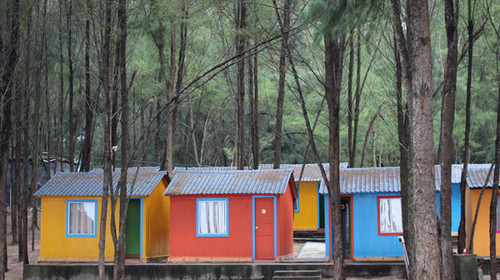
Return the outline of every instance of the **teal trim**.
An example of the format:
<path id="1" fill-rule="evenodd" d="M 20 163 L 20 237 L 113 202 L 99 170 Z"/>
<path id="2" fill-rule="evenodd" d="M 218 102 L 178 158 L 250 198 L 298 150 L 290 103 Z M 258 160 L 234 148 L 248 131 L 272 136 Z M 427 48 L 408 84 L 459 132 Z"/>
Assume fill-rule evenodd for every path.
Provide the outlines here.
<path id="1" fill-rule="evenodd" d="M 330 218 L 329 211 L 329 195 L 327 194 L 324 195 L 325 205 L 324 209 L 325 217 L 325 257 L 334 259 L 333 258 L 330 253 L 330 241 L 331 237 L 330 232 L 330 222 L 329 216 Z"/>
<path id="2" fill-rule="evenodd" d="M 93 199 L 86 200 L 84 199 L 68 199 L 66 202 L 66 237 L 96 237 L 97 235 L 97 200 Z M 69 227 L 70 223 L 70 204 L 73 203 L 94 203 L 94 221 L 93 230 L 94 232 L 89 234 L 85 233 L 86 234 L 76 233 L 70 233 Z"/>
<path id="3" fill-rule="evenodd" d="M 256 257 L 256 252 L 255 229 L 256 225 L 255 224 L 255 198 L 273 198 L 274 211 L 274 257 L 276 260 L 277 256 L 277 209 L 276 196 L 253 196 L 252 199 L 252 244 L 253 258 L 255 261 Z"/>
<path id="4" fill-rule="evenodd" d="M 317 186 L 317 229 L 321 228 L 320 227 L 320 192 L 319 194 L 320 188 L 320 184 L 318 181 Z"/>

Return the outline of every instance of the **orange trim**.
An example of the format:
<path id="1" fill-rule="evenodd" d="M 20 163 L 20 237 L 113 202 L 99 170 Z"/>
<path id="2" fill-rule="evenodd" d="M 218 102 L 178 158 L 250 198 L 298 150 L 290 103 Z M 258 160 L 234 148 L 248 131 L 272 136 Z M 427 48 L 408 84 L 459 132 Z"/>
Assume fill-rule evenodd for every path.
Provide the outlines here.
<path id="1" fill-rule="evenodd" d="M 377 225 L 378 235 L 381 236 L 398 236 L 403 234 L 403 232 L 384 233 L 381 233 L 380 228 L 380 199 L 394 198 L 398 198 L 401 199 L 401 196 L 378 196 L 377 199 Z"/>
<path id="2" fill-rule="evenodd" d="M 353 221 L 353 216 L 354 218 L 353 211 L 353 195 L 351 194 L 349 195 L 341 195 L 341 199 L 343 197 L 348 197 L 350 200 L 350 204 L 349 202 L 350 208 L 350 227 L 351 253 L 350 257 L 353 259 L 354 253 L 354 238 L 353 240 L 354 235 L 354 231 L 353 226 L 354 226 Z"/>

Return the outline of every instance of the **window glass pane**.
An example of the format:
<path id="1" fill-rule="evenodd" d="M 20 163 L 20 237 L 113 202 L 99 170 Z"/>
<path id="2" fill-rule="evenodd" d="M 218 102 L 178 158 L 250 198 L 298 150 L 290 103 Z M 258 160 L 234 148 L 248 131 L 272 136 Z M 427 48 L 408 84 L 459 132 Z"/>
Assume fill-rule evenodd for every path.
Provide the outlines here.
<path id="1" fill-rule="evenodd" d="M 95 234 L 95 219 L 96 215 L 95 210 L 96 202 L 69 202 L 69 214 L 68 212 L 69 217 L 68 234 Z"/>
<path id="2" fill-rule="evenodd" d="M 399 233 L 403 232 L 402 219 L 401 198 L 379 198 L 379 215 L 380 223 L 379 227 L 380 229 L 380 233 Z"/>
<path id="3" fill-rule="evenodd" d="M 227 234 L 227 200 L 200 200 L 196 203 L 198 203 L 198 234 L 205 235 L 223 235 Z"/>

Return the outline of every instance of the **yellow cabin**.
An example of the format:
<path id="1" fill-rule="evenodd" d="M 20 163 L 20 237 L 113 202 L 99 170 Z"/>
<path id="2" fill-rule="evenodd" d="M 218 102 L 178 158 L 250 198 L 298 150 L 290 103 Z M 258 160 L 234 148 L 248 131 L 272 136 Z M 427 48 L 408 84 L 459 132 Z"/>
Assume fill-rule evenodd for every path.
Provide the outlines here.
<path id="1" fill-rule="evenodd" d="M 319 193 L 319 188 L 322 177 L 318 164 L 283 164 L 279 167 L 282 169 L 293 169 L 296 181 L 298 200 L 295 208 L 294 221 L 294 231 L 324 231 L 324 212 L 325 202 L 324 195 Z M 260 164 L 259 169 L 270 169 L 274 166 L 271 164 Z M 329 165 L 328 163 L 323 163 L 326 172 L 328 173 Z M 341 163 L 339 168 L 347 168 L 347 163 Z M 304 165 L 303 171 L 302 173 L 302 168 Z"/>
<path id="2" fill-rule="evenodd" d="M 57 173 L 34 195 L 41 198 L 41 245 L 39 262 L 98 262 L 98 251 L 103 181 L 103 172 L 77 173 Z M 155 171 L 144 171 L 136 172 L 131 169 L 128 174 L 127 192 L 130 196 L 126 222 L 126 258 L 146 260 L 154 258 L 162 258 L 169 256 L 170 198 L 163 195 L 169 180 L 165 172 Z M 113 261 L 114 251 L 110 229 L 111 209 L 111 203 L 108 203 L 105 256 L 107 261 Z M 120 174 L 116 171 L 113 175 L 113 187 L 116 187 Z M 115 217 L 118 227 L 119 206 L 119 200 L 115 210 Z"/>
<path id="3" fill-rule="evenodd" d="M 493 179 L 493 174 L 490 175 L 483 196 L 482 196 L 474 233 L 472 252 L 470 249 L 470 238 L 472 230 L 472 226 L 474 217 L 483 185 L 484 185 L 489 171 L 490 165 L 488 165 L 483 168 L 472 168 L 468 170 L 466 194 L 466 203 L 465 207 L 466 213 L 466 248 L 479 257 L 489 257 L 490 253 L 489 222 L 490 206 L 492 193 Z M 498 219 L 500 212 L 500 204 L 497 199 L 497 206 L 496 213 L 497 217 L 496 234 L 496 240 L 500 240 L 500 222 Z M 496 242 L 496 247 L 497 257 L 499 257 L 500 249 L 500 242 Z"/>

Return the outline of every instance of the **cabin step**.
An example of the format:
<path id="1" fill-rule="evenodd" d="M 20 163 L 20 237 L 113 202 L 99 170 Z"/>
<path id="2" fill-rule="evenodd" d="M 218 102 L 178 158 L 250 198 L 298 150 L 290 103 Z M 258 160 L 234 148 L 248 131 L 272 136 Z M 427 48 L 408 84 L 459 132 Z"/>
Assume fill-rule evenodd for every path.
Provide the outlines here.
<path id="1" fill-rule="evenodd" d="M 322 276 L 322 272 L 319 270 L 276 270 L 278 271 L 274 271 L 274 273 L 273 280 L 284 279 L 306 280 L 321 280 Z"/>

